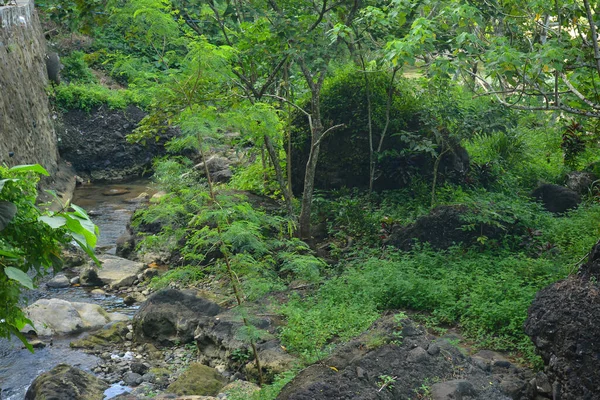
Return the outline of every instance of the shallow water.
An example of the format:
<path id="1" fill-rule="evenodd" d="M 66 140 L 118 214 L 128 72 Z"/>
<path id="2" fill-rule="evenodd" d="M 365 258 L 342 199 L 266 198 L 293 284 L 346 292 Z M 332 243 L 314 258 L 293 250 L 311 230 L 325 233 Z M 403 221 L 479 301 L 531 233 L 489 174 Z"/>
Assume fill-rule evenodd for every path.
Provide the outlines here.
<path id="1" fill-rule="evenodd" d="M 104 253 L 115 254 L 116 244 L 118 237 L 124 233 L 129 220 L 139 203 L 132 200 L 144 193 L 151 195 L 157 191 L 151 186 L 148 180 L 141 180 L 120 184 L 101 185 L 99 184 L 89 184 L 83 185 L 77 188 L 74 194 L 72 202 L 88 211 L 93 222 L 99 227 L 100 235 L 97 245 Z M 111 190 L 123 190 L 128 192 L 120 195 L 109 196 L 102 194 Z"/>
<path id="2" fill-rule="evenodd" d="M 65 363 L 89 371 L 98 364 L 100 358 L 69 347 L 69 342 L 77 336 L 69 338 L 53 338 L 51 346 L 35 350 L 34 354 L 23 348 L 22 344 L 17 338 L 10 340 L 0 339 L 0 400 L 22 400 L 29 386 L 35 377 L 61 363 Z M 116 240 L 125 231 L 127 223 L 138 205 L 133 199 L 142 193 L 147 193 L 151 195 L 155 192 L 145 180 L 125 184 L 105 185 L 90 184 L 79 187 L 74 194 L 73 203 L 87 210 L 95 224 L 99 226 L 100 234 L 97 247 L 106 253 L 115 254 Z M 48 289 L 42 282 L 39 288 L 24 295 L 29 304 L 40 298 L 56 298 L 72 301 L 100 304 L 107 312 L 118 312 L 133 316 L 138 306 L 125 306 L 121 297 L 110 295 L 91 295 L 91 288 L 72 287 L 61 289 Z M 113 398 L 126 388 L 114 384 L 106 395 Z M 108 196 L 101 194 L 112 189 L 124 189 L 129 193 L 113 196 Z M 50 340 L 43 340 L 48 344 Z"/>

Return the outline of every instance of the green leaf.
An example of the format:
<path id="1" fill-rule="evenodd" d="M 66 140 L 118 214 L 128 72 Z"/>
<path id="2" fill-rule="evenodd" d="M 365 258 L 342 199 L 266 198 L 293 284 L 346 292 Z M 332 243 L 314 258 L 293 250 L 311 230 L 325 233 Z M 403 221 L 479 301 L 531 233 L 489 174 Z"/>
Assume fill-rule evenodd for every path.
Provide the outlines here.
<path id="1" fill-rule="evenodd" d="M 94 251 L 90 247 L 85 244 L 85 240 L 82 240 L 74 237 L 75 242 L 79 245 L 81 249 L 83 249 L 90 257 L 98 267 L 102 267 L 100 262 L 94 253 Z"/>
<path id="2" fill-rule="evenodd" d="M 4 179 L 0 180 L 0 192 L 1 192 L 6 182 L 12 181 L 13 182 L 20 180 L 18 179 L 15 178 L 11 179 Z"/>
<path id="3" fill-rule="evenodd" d="M 33 281 L 26 273 L 19 269 L 12 267 L 4 267 L 4 271 L 8 278 L 15 280 L 24 286 L 30 289 L 34 289 Z"/>
<path id="4" fill-rule="evenodd" d="M 0 255 L 1 257 L 17 259 L 19 258 L 19 255 L 15 253 L 7 251 L 0 249 Z"/>
<path id="5" fill-rule="evenodd" d="M 74 213 L 78 216 L 85 219 L 89 219 L 89 217 L 84 209 L 74 204 L 70 204 L 71 208 L 76 211 Z"/>
<path id="6" fill-rule="evenodd" d="M 43 222 L 49 225 L 51 228 L 56 229 L 61 227 L 65 225 L 66 224 L 66 220 L 67 219 L 62 216 L 49 216 L 45 215 L 39 217 L 38 220 Z"/>
<path id="7" fill-rule="evenodd" d="M 42 175 L 49 176 L 49 174 L 46 170 L 45 168 L 38 164 L 31 164 L 29 165 L 21 165 L 15 166 L 9 169 L 9 171 L 18 172 L 34 172 Z"/>
<path id="8" fill-rule="evenodd" d="M 17 207 L 13 203 L 6 201 L 0 201 L 0 231 L 6 228 L 13 219 L 17 212 Z"/>

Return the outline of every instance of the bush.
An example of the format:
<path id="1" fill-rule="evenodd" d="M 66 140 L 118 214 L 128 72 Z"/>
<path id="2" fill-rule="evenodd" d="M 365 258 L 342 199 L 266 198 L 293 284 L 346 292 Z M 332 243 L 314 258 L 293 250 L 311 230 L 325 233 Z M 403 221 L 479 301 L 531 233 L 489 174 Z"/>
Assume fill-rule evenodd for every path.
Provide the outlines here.
<path id="1" fill-rule="evenodd" d="M 70 83 L 78 83 L 82 84 L 91 83 L 96 83 L 98 82 L 96 77 L 88 66 L 85 60 L 86 54 L 80 51 L 75 51 L 67 56 L 61 58 L 61 61 L 65 68 L 61 72 L 61 77 L 66 81 Z"/>
<path id="2" fill-rule="evenodd" d="M 103 86 L 98 84 L 91 83 L 89 84 L 79 84 L 59 85 L 54 87 L 50 94 L 56 106 L 65 111 L 72 109 L 80 109 L 88 111 L 95 107 L 106 105 L 110 108 L 117 109 L 122 109 L 131 104 L 143 105 L 143 100 L 133 92 L 127 89 L 119 90 L 112 90 Z"/>

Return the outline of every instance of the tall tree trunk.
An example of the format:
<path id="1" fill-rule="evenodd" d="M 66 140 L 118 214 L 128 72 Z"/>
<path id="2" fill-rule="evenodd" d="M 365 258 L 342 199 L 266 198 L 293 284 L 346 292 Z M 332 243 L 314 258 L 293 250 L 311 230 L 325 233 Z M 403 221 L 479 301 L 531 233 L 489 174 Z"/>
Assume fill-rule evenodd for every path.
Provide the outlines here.
<path id="1" fill-rule="evenodd" d="M 276 179 L 282 191 L 288 214 L 289 217 L 294 218 L 294 212 L 292 204 L 291 193 L 291 187 L 287 186 L 284 178 L 283 171 L 281 167 L 279 157 L 270 137 L 268 135 L 264 135 L 264 140 L 267 151 L 275 169 Z"/>

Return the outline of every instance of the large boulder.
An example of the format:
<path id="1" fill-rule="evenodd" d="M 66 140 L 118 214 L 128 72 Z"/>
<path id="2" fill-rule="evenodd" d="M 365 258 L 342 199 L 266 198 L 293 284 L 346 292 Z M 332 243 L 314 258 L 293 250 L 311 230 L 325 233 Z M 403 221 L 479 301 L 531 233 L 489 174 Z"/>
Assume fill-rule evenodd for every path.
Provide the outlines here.
<path id="1" fill-rule="evenodd" d="M 216 396 L 226 383 L 226 379 L 219 374 L 216 369 L 197 363 L 192 363 L 185 372 L 178 377 L 174 382 L 169 385 L 167 391 L 181 396 L 186 395 Z"/>
<path id="2" fill-rule="evenodd" d="M 304 369 L 288 384 L 284 387 L 278 396 L 277 400 L 320 400 L 351 399 L 356 400 L 432 398 L 438 400 L 464 399 L 497 400 L 523 400 L 532 398 L 529 382 L 532 376 L 528 371 L 519 369 L 508 362 L 474 360 L 464 355 L 458 347 L 446 339 L 430 340 L 424 330 L 409 320 L 403 320 L 399 323 L 391 317 L 384 317 L 375 323 L 369 331 L 336 350 L 330 357 Z"/>
<path id="3" fill-rule="evenodd" d="M 546 392 L 551 388 L 553 399 L 600 399 L 600 370 L 598 366 L 600 351 L 600 287 L 597 283 L 600 279 L 600 242 L 594 246 L 586 264 L 580 268 L 579 276 L 573 276 L 548 286 L 538 293 L 528 312 L 528 317 L 525 323 L 525 331 L 531 338 L 546 365 L 545 374 L 536 378 L 537 386 Z"/>
<path id="4" fill-rule="evenodd" d="M 24 400 L 102 400 L 104 397 L 104 392 L 108 387 L 108 385 L 94 376 L 79 369 L 66 364 L 60 364 L 53 369 L 38 376 L 33 382 L 27 391 Z"/>
<path id="5" fill-rule="evenodd" d="M 75 302 L 52 298 L 54 299 L 41 299 L 26 308 L 24 311 L 27 317 L 32 321 L 33 325 L 26 325 L 21 331 L 26 333 L 34 331 L 38 336 L 64 335 L 78 333 L 87 330 L 92 330 L 101 328 L 111 322 L 128 320 L 127 315 L 116 313 L 109 313 L 103 310 L 101 306 L 95 304 Z"/>
<path id="6" fill-rule="evenodd" d="M 72 163 L 79 174 L 88 174 L 93 181 L 120 181 L 132 177 L 140 176 L 152 166 L 152 160 L 157 156 L 165 153 L 163 143 L 175 134 L 175 130 L 169 129 L 163 134 L 158 142 L 150 141 L 145 145 L 127 143 L 126 136 L 132 132 L 146 115 L 144 111 L 134 106 L 130 106 L 123 110 L 112 110 L 107 107 L 103 106 L 94 108 L 90 111 L 76 110 L 71 110 L 65 113 L 62 118 L 62 125 L 58 130 L 60 156 Z"/>
<path id="7" fill-rule="evenodd" d="M 188 343 L 193 341 L 195 328 L 201 323 L 205 324 L 222 311 L 220 306 L 204 298 L 198 296 L 192 291 L 183 291 L 172 289 L 165 289 L 155 293 L 142 305 L 133 318 L 134 336 L 135 340 L 143 342 L 154 342 L 164 345 L 171 345 L 175 343 Z"/>
<path id="8" fill-rule="evenodd" d="M 581 198 L 579 194 L 573 190 L 562 186 L 551 184 L 542 184 L 532 192 L 532 197 L 541 202 L 547 211 L 557 214 L 563 213 L 578 206 L 581 201 Z"/>
<path id="9" fill-rule="evenodd" d="M 418 218 L 414 223 L 404 226 L 394 225 L 389 236 L 385 238 L 384 243 L 403 250 L 410 250 L 416 242 L 428 243 L 435 249 L 446 249 L 455 244 L 463 243 L 467 245 L 472 245 L 476 243 L 478 237 L 485 236 L 489 239 L 498 239 L 506 232 L 502 229 L 488 224 L 480 224 L 476 230 L 466 229 L 468 224 L 464 219 L 465 214 L 469 212 L 466 206 L 439 206 L 431 210 L 429 214 Z M 512 234 L 518 234 L 518 227 L 510 227 Z"/>
<path id="10" fill-rule="evenodd" d="M 109 285 L 113 288 L 117 288 L 125 286 L 131 286 L 145 267 L 143 263 L 136 262 L 119 257 L 107 255 L 102 255 L 99 259 L 101 263 L 101 268 L 98 268 L 94 265 L 89 265 L 83 269 L 80 275 L 80 282 L 82 286 L 90 286 Z"/>
<path id="11" fill-rule="evenodd" d="M 243 340 L 240 334 L 244 329 L 244 323 L 236 308 L 218 314 L 214 318 L 201 321 L 193 334 L 198 348 L 198 360 L 203 363 L 215 367 L 224 367 L 230 370 L 238 370 L 245 363 L 244 369 L 247 375 L 258 378 L 258 373 L 250 345 L 247 340 Z M 253 326 L 261 331 L 261 336 L 256 345 L 262 369 L 269 379 L 276 375 L 292 368 L 297 359 L 281 349 L 281 344 L 270 332 L 274 331 L 275 327 L 270 319 L 253 317 L 252 322 Z M 251 310 L 250 314 L 257 314 Z"/>

